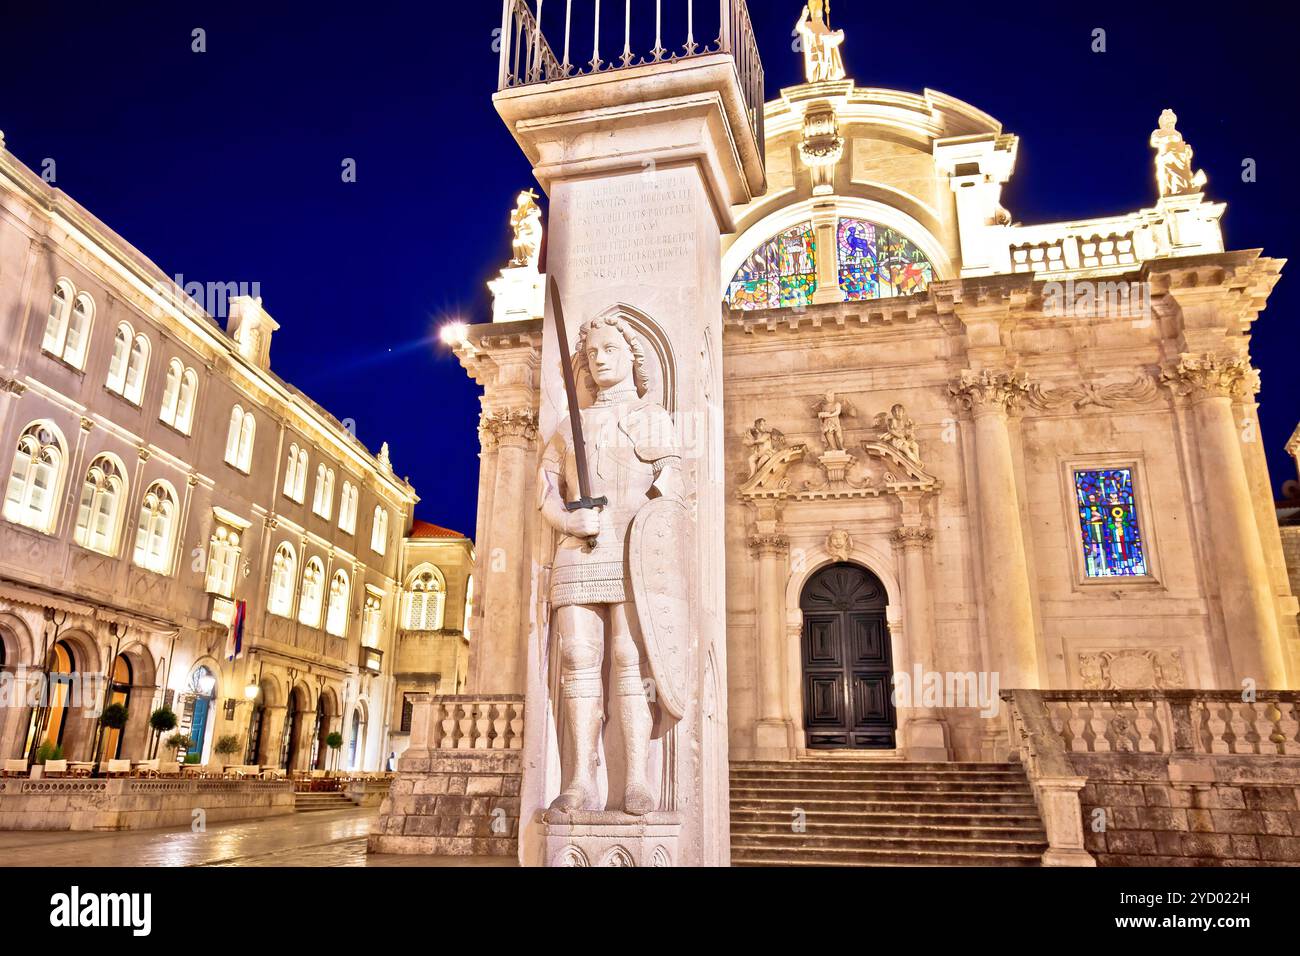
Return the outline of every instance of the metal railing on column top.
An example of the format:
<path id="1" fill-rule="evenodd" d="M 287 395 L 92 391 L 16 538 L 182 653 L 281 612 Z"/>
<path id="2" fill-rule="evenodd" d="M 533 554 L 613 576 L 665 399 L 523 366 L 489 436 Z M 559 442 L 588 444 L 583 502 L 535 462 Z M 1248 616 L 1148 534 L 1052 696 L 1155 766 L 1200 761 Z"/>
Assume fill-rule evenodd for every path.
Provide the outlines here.
<path id="1" fill-rule="evenodd" d="M 574 0 L 504 0 L 500 45 L 499 90 L 718 53 L 728 54 L 732 58 L 761 157 L 764 149 L 763 109 L 764 103 L 764 74 L 746 0 L 668 0 L 677 15 L 685 3 L 686 38 L 671 48 L 664 45 L 664 0 L 654 0 L 654 47 L 642 55 L 632 52 L 632 0 L 580 0 L 580 17 L 590 15 L 591 59 L 585 60 L 587 24 L 574 24 Z M 622 7 L 623 46 L 606 60 L 601 49 L 602 8 Z M 558 57 L 541 29 L 543 9 L 563 4 L 564 24 L 562 53 Z M 696 35 L 696 7 L 718 4 L 719 32 L 715 39 L 702 42 Z M 649 17 L 648 0 L 640 0 L 638 6 Z"/>

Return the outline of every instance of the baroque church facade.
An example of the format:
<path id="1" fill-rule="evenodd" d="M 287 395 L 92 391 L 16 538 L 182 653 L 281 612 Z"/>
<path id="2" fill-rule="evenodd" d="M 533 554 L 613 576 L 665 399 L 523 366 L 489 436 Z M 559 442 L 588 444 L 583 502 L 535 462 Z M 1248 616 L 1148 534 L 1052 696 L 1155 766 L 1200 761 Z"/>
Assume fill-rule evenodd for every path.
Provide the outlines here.
<path id="1" fill-rule="evenodd" d="M 674 413 L 685 458 L 702 460 L 688 504 L 698 525 L 722 528 L 717 559 L 692 558 L 697 721 L 685 731 L 698 775 L 681 833 L 683 861 L 725 861 L 728 820 L 755 792 L 727 801 L 726 764 L 771 770 L 816 761 L 898 761 L 916 766 L 1023 761 L 1058 860 L 1120 859 L 1124 842 L 1081 832 L 1081 812 L 1097 802 L 1090 775 L 1069 754 L 1174 752 L 1174 725 L 1193 722 L 1196 753 L 1298 754 L 1294 704 L 1285 692 L 1300 680 L 1300 634 L 1260 435 L 1249 337 L 1283 265 L 1256 250 L 1225 250 L 1216 203 L 1169 109 L 1149 135 L 1155 173 L 1151 205 L 1121 216 L 1024 225 L 999 202 L 1014 172 L 1019 138 L 977 107 L 931 89 L 918 94 L 858 86 L 843 68 L 844 36 L 813 1 L 799 20 L 808 80 L 755 107 L 764 189 L 727 179 L 715 259 L 699 267 L 722 311 L 716 343 L 705 319 L 703 411 Z M 537 260 L 540 212 L 525 193 L 515 214 L 516 256 L 493 283 L 493 322 L 444 329 L 444 338 L 483 391 L 477 533 L 481 588 L 466 692 L 490 706 L 432 701 L 430 734 L 410 766 L 417 780 L 436 769 L 446 716 L 481 717 L 483 746 L 523 750 L 522 764 L 498 759 L 491 772 L 523 775 L 517 850 L 526 863 L 643 862 L 633 844 L 600 836 L 615 817 L 555 816 L 574 740 L 565 736 L 551 563 L 559 552 L 541 511 L 548 493 L 543 448 L 566 423 L 548 280 Z M 709 184 L 715 155 L 631 165 L 581 138 L 591 121 L 563 89 L 589 86 L 610 137 L 624 135 L 623 103 L 669 112 L 667 92 L 637 83 L 657 65 L 666 89 L 686 70 L 655 63 L 629 69 L 622 93 L 552 52 L 525 2 L 505 2 L 507 35 L 524 39 L 504 55 L 498 108 L 552 199 L 547 273 L 560 273 L 571 328 L 608 315 L 638 332 L 662 395 L 696 356 L 680 337 L 663 346 L 645 301 L 674 303 L 655 264 L 657 236 L 599 248 L 580 234 L 596 214 L 693 241 L 679 169 L 696 163 Z M 371 846 L 400 850 L 406 831 L 398 790 Z M 661 812 L 683 793 L 670 742 L 662 757 Z M 733 156 L 748 171 L 742 133 L 723 93 Z M 596 762 L 611 774 L 604 813 L 618 811 L 609 738 Z M 656 155 L 639 130 L 627 134 L 628 155 Z M 580 405 L 606 401 L 594 382 L 577 381 Z M 709 616 L 725 607 L 721 640 L 709 644 Z M 585 293 L 607 280 L 623 304 Z M 616 184 L 582 195 L 582 175 Z M 622 260 L 637 264 L 643 279 L 619 279 Z M 1284 695 L 1256 709 L 1255 689 Z M 743 51 L 734 55 L 743 95 L 746 85 Z"/>

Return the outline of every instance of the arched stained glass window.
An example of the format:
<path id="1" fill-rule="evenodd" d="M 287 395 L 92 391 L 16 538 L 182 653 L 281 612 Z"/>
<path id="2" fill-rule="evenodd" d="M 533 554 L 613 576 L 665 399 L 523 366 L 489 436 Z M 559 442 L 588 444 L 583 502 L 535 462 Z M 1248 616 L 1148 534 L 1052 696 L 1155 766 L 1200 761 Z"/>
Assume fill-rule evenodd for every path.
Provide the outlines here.
<path id="1" fill-rule="evenodd" d="M 1132 470 L 1127 468 L 1079 470 L 1073 472 L 1082 539 L 1086 575 L 1090 578 L 1145 576 L 1149 573 L 1144 543 L 1139 527 L 1133 484 Z"/>
<path id="2" fill-rule="evenodd" d="M 837 233 L 839 281 L 846 300 L 886 298 L 923 292 L 934 279 L 932 264 L 915 244 L 896 230 L 863 219 L 843 218 L 839 222 Z"/>
<path id="3" fill-rule="evenodd" d="M 745 261 L 730 282 L 727 298 L 731 308 L 750 310 L 806 305 L 817 287 L 816 274 L 816 242 L 811 222 L 804 222 L 780 233 L 759 245 Z"/>

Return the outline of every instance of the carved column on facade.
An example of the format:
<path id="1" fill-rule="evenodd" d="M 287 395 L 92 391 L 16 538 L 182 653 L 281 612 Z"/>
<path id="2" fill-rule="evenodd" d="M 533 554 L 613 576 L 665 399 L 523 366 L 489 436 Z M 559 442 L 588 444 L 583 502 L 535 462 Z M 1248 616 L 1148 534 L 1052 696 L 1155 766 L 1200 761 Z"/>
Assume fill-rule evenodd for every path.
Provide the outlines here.
<path id="1" fill-rule="evenodd" d="M 975 471 L 984 585 L 984 600 L 989 639 L 1003 688 L 1033 689 L 1039 687 L 1038 653 L 1030 586 L 1008 417 L 1028 390 L 1027 378 L 1021 373 L 986 368 L 978 372 L 967 370 L 949 388 L 955 402 L 972 415 L 975 435 Z"/>
<path id="2" fill-rule="evenodd" d="M 536 464 L 537 414 L 532 408 L 505 408 L 484 412 L 479 425 L 484 449 L 494 450 L 496 466 L 492 497 L 495 504 L 487 540 L 481 543 L 483 560 L 479 564 L 486 580 L 483 594 L 484 626 L 476 641 L 481 662 L 491 662 L 477 670 L 478 691 L 514 694 L 524 692 L 525 633 L 524 610 L 528 595 L 520 570 L 526 567 L 526 516 L 531 514 L 527 481 Z M 482 684 L 490 673 L 492 687 Z"/>
<path id="3" fill-rule="evenodd" d="M 1216 569 L 1232 668 L 1232 686 L 1250 678 L 1261 689 L 1287 686 L 1274 594 L 1252 502 L 1240 435 L 1233 414 L 1233 403 L 1259 391 L 1258 375 L 1244 357 L 1185 353 L 1162 374 L 1162 380 L 1177 395 L 1191 401 L 1197 448 L 1205 490 L 1211 546 L 1208 552 Z"/>
<path id="4" fill-rule="evenodd" d="M 784 662 L 785 654 L 784 639 L 786 624 L 784 611 L 785 575 L 789 544 L 788 537 L 776 530 L 760 530 L 750 535 L 749 545 L 758 563 L 759 696 L 755 738 L 755 745 L 758 757 L 787 756 L 791 745 L 791 724 L 783 702 Z"/>
<path id="5" fill-rule="evenodd" d="M 895 669 L 907 671 L 911 689 L 911 712 L 904 727 L 904 747 L 908 760 L 943 761 L 951 757 L 946 722 L 935 707 L 926 705 L 923 695 L 923 684 L 915 680 L 916 675 L 939 670 L 935 639 L 933 607 L 927 567 L 927 553 L 932 546 L 934 535 L 930 528 L 915 524 L 904 524 L 892 533 L 892 541 L 900 554 L 903 573 L 903 624 L 912 661 L 895 662 Z"/>

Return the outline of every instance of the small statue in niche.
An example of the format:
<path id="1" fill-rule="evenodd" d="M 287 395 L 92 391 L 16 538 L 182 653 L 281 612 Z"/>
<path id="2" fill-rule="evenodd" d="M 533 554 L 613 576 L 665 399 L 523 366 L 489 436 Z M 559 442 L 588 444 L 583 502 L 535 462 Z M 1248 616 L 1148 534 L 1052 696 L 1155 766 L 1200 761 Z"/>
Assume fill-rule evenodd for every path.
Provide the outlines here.
<path id="1" fill-rule="evenodd" d="M 827 451 L 844 451 L 843 431 L 841 421 L 842 415 L 852 416 L 856 413 L 849 402 L 839 399 L 834 391 L 827 391 L 814 407 L 819 423 L 823 440 Z"/>
<path id="2" fill-rule="evenodd" d="M 878 440 L 896 450 L 910 461 L 920 462 L 919 444 L 915 437 L 915 428 L 913 420 L 906 414 L 904 406 L 899 402 L 891 407 L 890 411 L 877 416 L 877 426 L 884 430 L 879 434 Z"/>
<path id="3" fill-rule="evenodd" d="M 1192 170 L 1192 148 L 1184 140 L 1181 133 L 1176 130 L 1177 115 L 1171 110 L 1166 108 L 1160 115 L 1157 130 L 1152 131 L 1149 144 L 1157 150 L 1155 161 L 1157 182 L 1160 198 L 1200 193 L 1206 184 L 1207 178 L 1204 170 Z"/>
<path id="4" fill-rule="evenodd" d="M 537 267 L 542 236 L 541 211 L 535 201 L 538 195 L 530 189 L 518 194 L 515 209 L 511 211 L 510 222 L 514 234 L 512 246 L 513 251 L 510 266 L 515 267 Z"/>
<path id="5" fill-rule="evenodd" d="M 748 461 L 748 477 L 752 478 L 767 460 L 787 445 L 782 432 L 767 425 L 765 418 L 758 418 L 748 432 L 743 444 L 751 449 Z"/>

